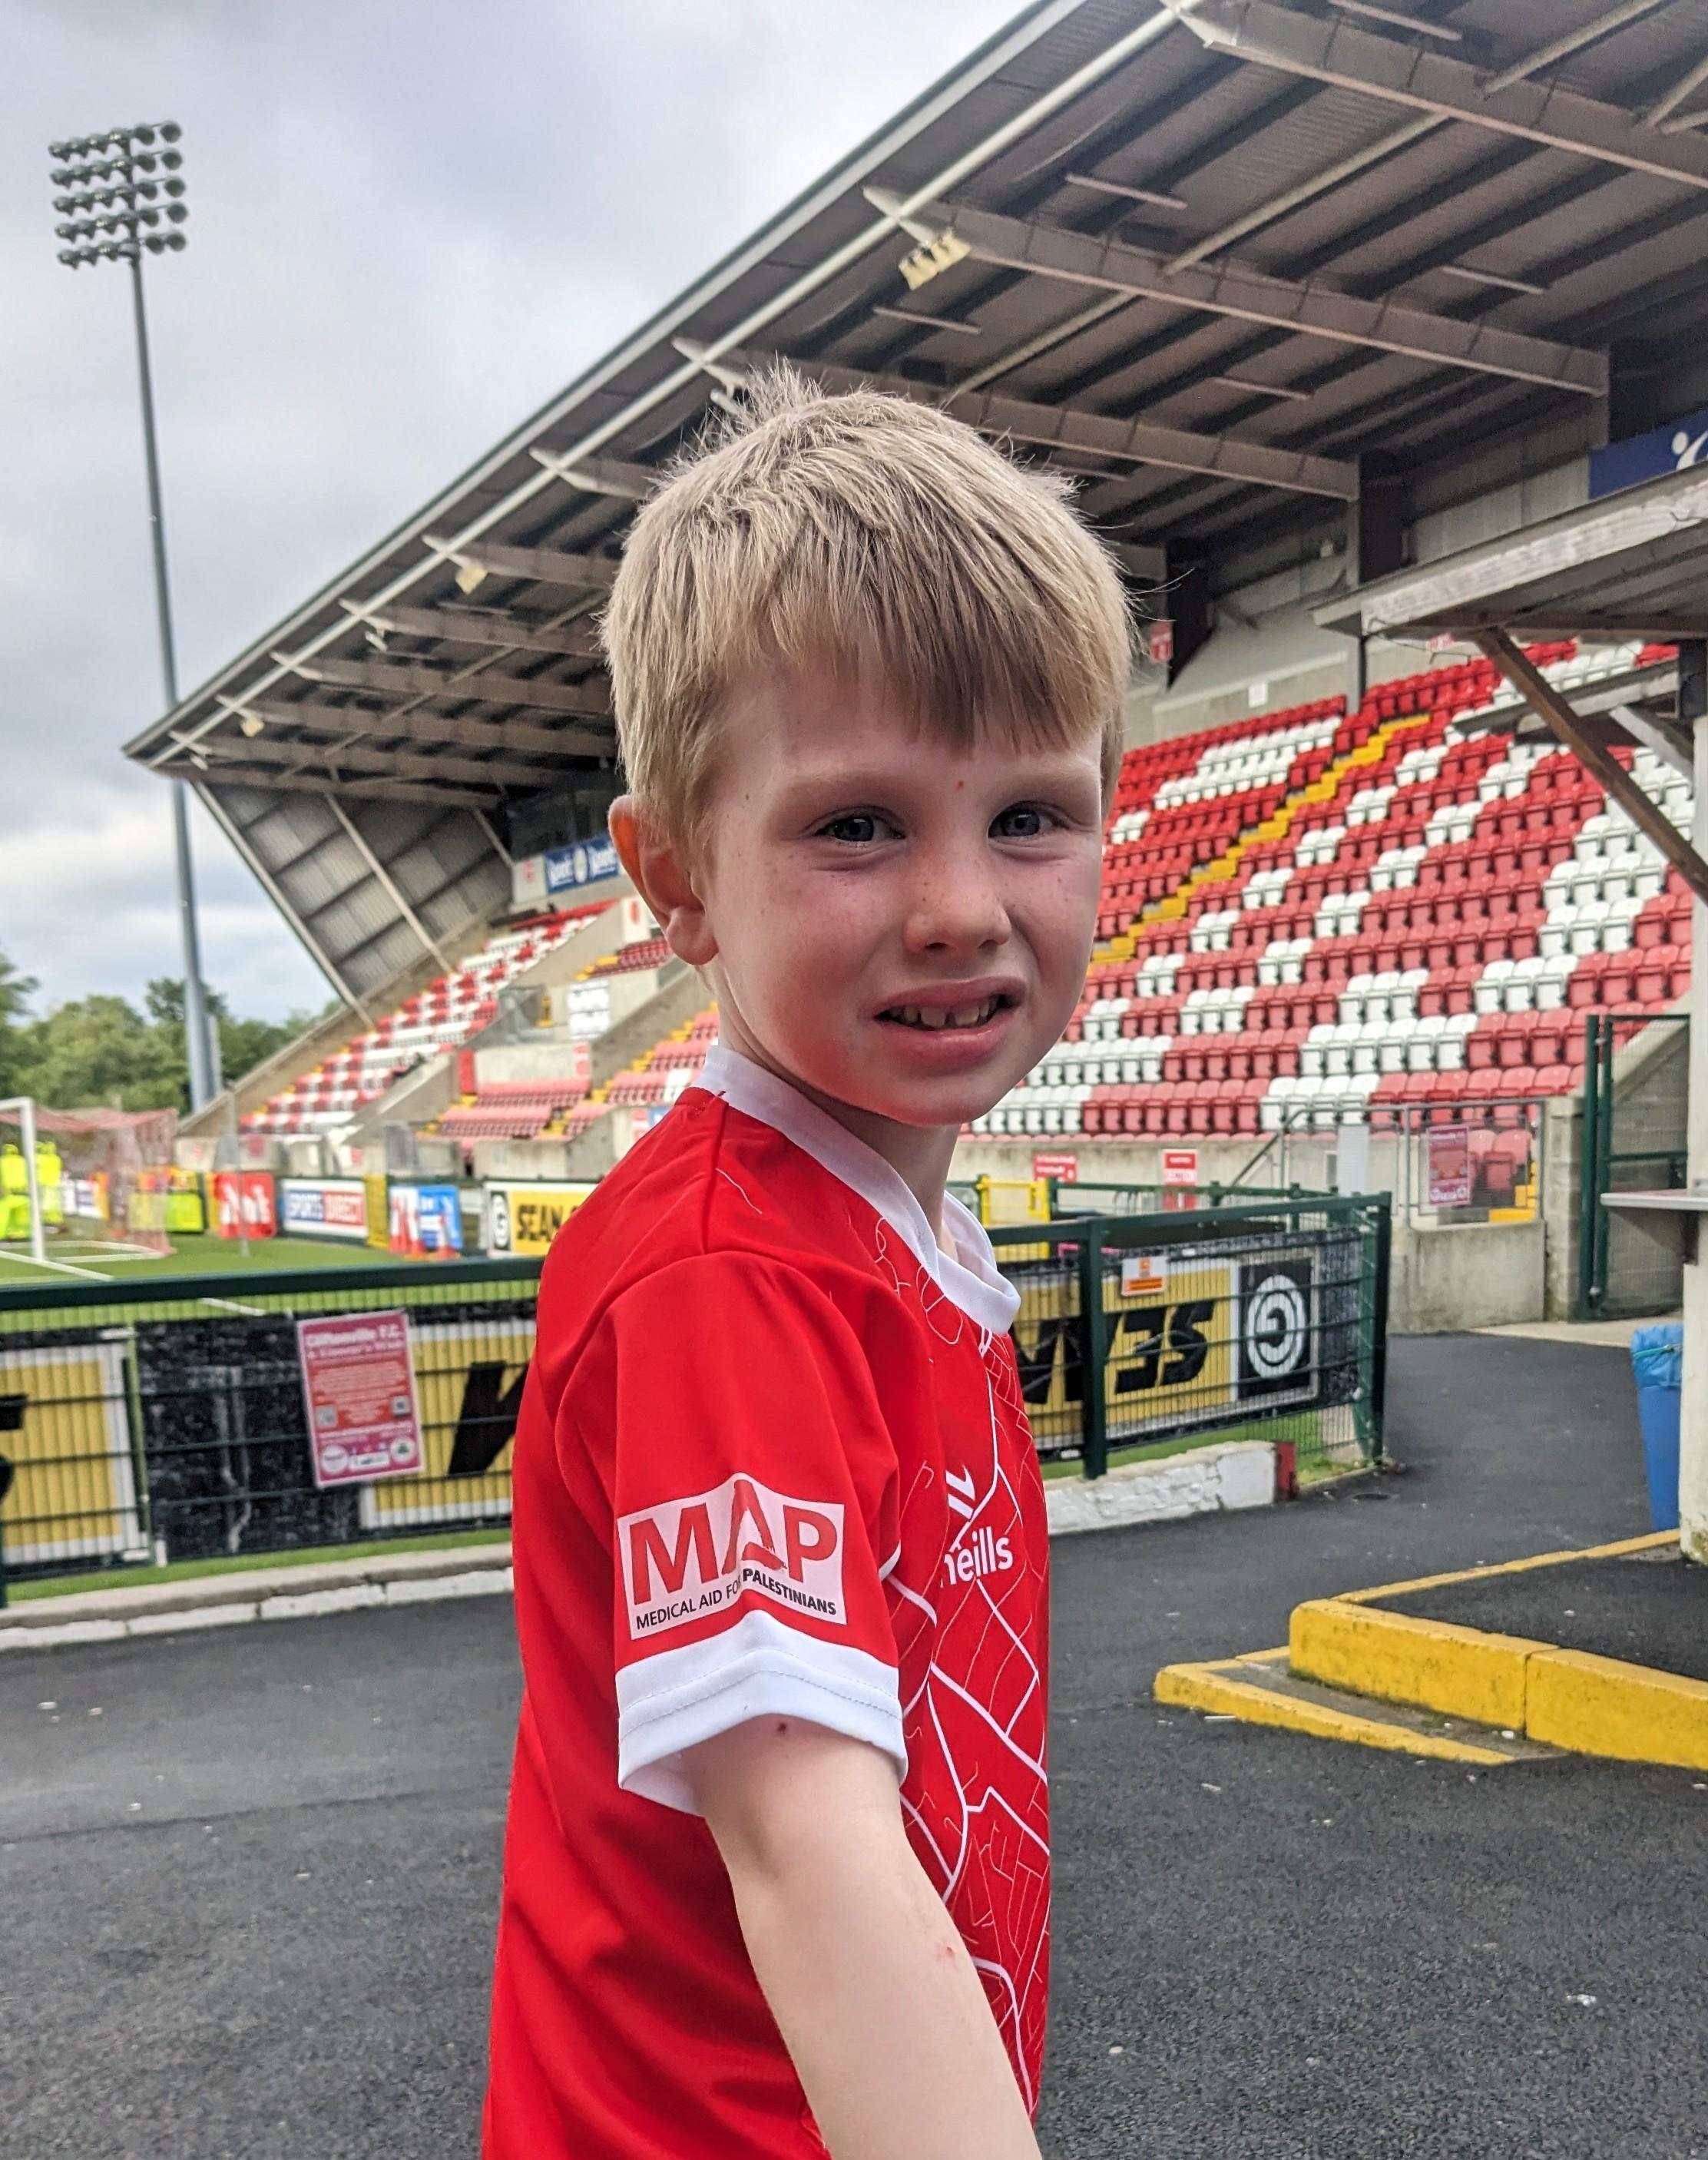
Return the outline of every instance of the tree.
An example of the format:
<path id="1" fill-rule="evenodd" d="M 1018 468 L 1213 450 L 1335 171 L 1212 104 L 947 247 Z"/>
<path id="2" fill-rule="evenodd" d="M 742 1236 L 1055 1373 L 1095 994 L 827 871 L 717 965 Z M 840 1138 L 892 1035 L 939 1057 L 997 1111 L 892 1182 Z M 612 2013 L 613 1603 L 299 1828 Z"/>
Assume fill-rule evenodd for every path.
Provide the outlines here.
<path id="1" fill-rule="evenodd" d="M 28 1003 L 39 985 L 21 974 L 0 953 L 0 1096 L 28 1095 L 54 1107 L 70 1109 L 106 1107 L 132 1110 L 189 1108 L 182 979 L 158 978 L 146 985 L 142 1013 L 122 997 L 97 994 L 68 1002 L 33 1018 Z M 236 1081 L 313 1025 L 317 1015 L 293 1013 L 278 1023 L 233 1016 L 222 996 L 210 989 L 207 1003 L 219 1025 L 222 1067 L 227 1080 Z"/>
<path id="2" fill-rule="evenodd" d="M 236 1082 L 324 1016 L 293 1010 L 278 1023 L 234 1016 L 221 993 L 205 987 L 205 998 L 210 1015 L 216 1024 L 221 1072 L 226 1084 Z M 147 984 L 143 1000 L 152 1021 L 181 1046 L 184 1029 L 184 984 L 182 979 L 157 978 Z"/>
<path id="3" fill-rule="evenodd" d="M 23 1021 L 26 1016 L 29 1000 L 38 986 L 34 979 L 20 974 L 3 953 L 0 952 L 0 1098 L 24 1093 L 22 1080 L 24 1060 Z"/>
<path id="4" fill-rule="evenodd" d="M 43 1102 L 65 1109 L 105 1106 L 130 1110 L 182 1107 L 188 1097 L 183 1047 L 117 995 L 93 995 L 59 1006 L 28 1029 L 23 1090 Z"/>

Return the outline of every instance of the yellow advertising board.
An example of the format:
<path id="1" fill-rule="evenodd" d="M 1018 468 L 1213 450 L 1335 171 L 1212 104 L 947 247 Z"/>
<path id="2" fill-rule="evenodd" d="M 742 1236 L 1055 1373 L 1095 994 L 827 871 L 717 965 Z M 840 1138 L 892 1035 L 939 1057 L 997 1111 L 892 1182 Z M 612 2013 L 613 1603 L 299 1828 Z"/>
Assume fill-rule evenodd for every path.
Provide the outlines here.
<path id="1" fill-rule="evenodd" d="M 391 1530 L 408 1526 L 454 1524 L 509 1514 L 511 1498 L 511 1444 L 535 1333 L 531 1316 L 463 1321 L 412 1321 L 410 1332 L 424 1456 L 419 1473 L 366 1484 L 361 1488 L 361 1519 L 364 1529 Z"/>
<path id="2" fill-rule="evenodd" d="M 131 1443 L 125 1353 L 118 1343 L 100 1342 L 0 1351 L 0 1462 L 10 1466 L 9 1489 L 0 1501 L 0 1534 L 8 1563 L 20 1565 L 135 1553 L 146 1543 L 138 1509 Z"/>
<path id="3" fill-rule="evenodd" d="M 595 1188 L 592 1183 L 552 1185 L 527 1182 L 487 1182 L 484 1187 L 486 1253 L 491 1257 L 544 1257 L 559 1228 Z"/>
<path id="4" fill-rule="evenodd" d="M 1249 1403 L 1255 1409 L 1313 1400 L 1318 1393 L 1319 1289 L 1311 1254 L 1177 1257 L 1165 1249 L 1123 1251 L 1102 1280 L 1108 1344 L 1103 1379 L 1107 1431 L 1111 1440 L 1171 1435 L 1223 1420 Z M 1021 1306 L 1014 1329 L 1025 1399 L 1035 1438 L 1043 1446 L 1072 1446 L 1081 1439 L 1082 1394 L 1077 1275 L 1064 1270 L 1021 1280 Z"/>

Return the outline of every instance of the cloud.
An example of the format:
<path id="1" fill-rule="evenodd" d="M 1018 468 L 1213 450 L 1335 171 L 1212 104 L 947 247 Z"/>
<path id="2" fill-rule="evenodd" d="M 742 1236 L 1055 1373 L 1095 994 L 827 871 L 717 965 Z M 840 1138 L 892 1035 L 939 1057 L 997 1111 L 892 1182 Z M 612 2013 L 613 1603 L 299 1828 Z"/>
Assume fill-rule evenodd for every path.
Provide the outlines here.
<path id="1" fill-rule="evenodd" d="M 0 918 L 8 955 L 42 984 L 34 1009 L 97 992 L 136 998 L 151 976 L 184 974 L 169 788 L 160 784 L 112 787 L 96 781 L 70 797 L 64 809 L 44 811 L 11 832 L 0 852 Z M 205 977 L 224 989 L 235 1010 L 247 1015 L 278 1019 L 293 1010 L 318 1010 L 332 994 L 317 969 L 213 825 L 192 800 L 192 828 Z"/>
<path id="2" fill-rule="evenodd" d="M 117 122 L 175 117 L 184 123 L 190 247 L 148 272 L 181 683 L 205 678 L 422 503 L 1007 18 L 1007 0 L 629 0 L 620 8 L 574 0 L 0 0 L 9 121 L 0 139 L 0 468 L 7 475 L 0 546 L 0 766 L 29 776 L 8 798 L 5 855 L 50 880 L 0 861 L 0 946 L 59 1000 L 179 971 L 164 787 L 124 762 L 118 745 L 161 710 L 127 278 L 115 266 L 69 273 L 55 261 L 46 142 Z M 276 1010 L 320 998 L 320 981 L 215 829 L 198 830 L 209 973 L 241 1010 Z"/>

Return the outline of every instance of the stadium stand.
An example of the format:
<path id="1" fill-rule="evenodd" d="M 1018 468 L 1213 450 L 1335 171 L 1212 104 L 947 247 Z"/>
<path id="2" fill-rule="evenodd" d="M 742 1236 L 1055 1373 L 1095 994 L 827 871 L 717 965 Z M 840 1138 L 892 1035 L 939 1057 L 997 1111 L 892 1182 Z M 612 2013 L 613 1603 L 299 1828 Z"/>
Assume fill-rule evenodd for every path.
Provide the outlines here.
<path id="1" fill-rule="evenodd" d="M 1254 1136 L 1290 1122 L 1334 1123 L 1395 1106 L 1559 1094 L 1578 1084 L 1583 1046 L 1570 1014 L 1591 1000 L 1663 1007 L 1689 984 L 1689 906 L 1681 884 L 1593 779 L 1559 745 L 1514 744 L 1487 727 L 1514 702 L 1487 662 L 1467 662 L 1385 683 L 1349 716 L 1339 707 L 1296 709 L 1128 754 L 1109 832 L 1099 952 L 1065 1041 L 971 1130 L 980 1136 Z M 1671 657 L 1667 647 L 1579 649 L 1569 642 L 1532 649 L 1549 678 L 1575 690 Z M 1687 828 L 1692 794 L 1651 750 L 1616 751 Z"/>
<path id="2" fill-rule="evenodd" d="M 1665 1006 L 1682 995 L 1690 979 L 1690 910 L 1681 882 L 1560 745 L 1513 742 L 1499 727 L 1516 703 L 1487 662 L 1441 666 L 1380 685 L 1350 714 L 1340 698 L 1294 707 L 1131 750 L 1124 760 L 1108 828 L 1098 951 L 1067 1034 L 1023 1083 L 968 1130 L 976 1137 L 1258 1137 L 1283 1124 L 1375 1118 L 1397 1106 L 1529 1099 L 1574 1089 L 1581 1081 L 1583 1005 Z M 697 1077 L 716 1027 L 710 1006 L 602 1086 L 495 1086 L 440 1122 L 447 1135 L 574 1137 L 611 1110 L 668 1105 Z M 1668 646 L 1586 648 L 1564 642 L 1531 649 L 1548 678 L 1574 691 L 1672 659 Z M 572 1031 L 598 1036 L 610 979 L 665 958 L 662 940 L 648 940 L 598 963 L 571 990 Z M 1686 828 L 1692 792 L 1651 750 L 1616 752 Z M 1520 1173 L 1524 1147 L 1500 1138 L 1498 1115 L 1474 1144 Z"/>
<path id="3" fill-rule="evenodd" d="M 499 932 L 456 971 L 440 978 L 295 1082 L 242 1122 L 247 1131 L 273 1138 L 335 1132 L 416 1066 L 441 1050 L 463 1046 L 488 1025 L 496 1014 L 499 994 L 522 970 L 558 945 L 608 902 L 527 918 Z"/>

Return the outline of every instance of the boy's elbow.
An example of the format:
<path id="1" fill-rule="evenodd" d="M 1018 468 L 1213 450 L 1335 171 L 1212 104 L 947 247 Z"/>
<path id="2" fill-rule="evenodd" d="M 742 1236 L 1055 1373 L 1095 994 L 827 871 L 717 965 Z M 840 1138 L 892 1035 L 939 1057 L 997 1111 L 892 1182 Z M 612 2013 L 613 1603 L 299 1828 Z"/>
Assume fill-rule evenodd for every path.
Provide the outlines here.
<path id="1" fill-rule="evenodd" d="M 797 1719 L 769 1716 L 750 1721 L 688 1751 L 683 1763 L 697 1803 L 735 1884 L 780 1882 L 805 1872 L 822 1872 L 828 1854 L 844 1858 L 906 1851 L 896 1766 L 888 1756 L 866 1743 Z"/>

